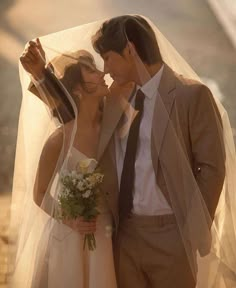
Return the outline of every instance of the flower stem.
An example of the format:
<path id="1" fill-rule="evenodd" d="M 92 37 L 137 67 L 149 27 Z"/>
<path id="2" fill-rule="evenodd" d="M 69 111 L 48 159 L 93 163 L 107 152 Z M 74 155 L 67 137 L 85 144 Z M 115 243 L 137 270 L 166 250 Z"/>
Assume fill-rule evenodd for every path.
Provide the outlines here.
<path id="1" fill-rule="evenodd" d="M 85 234 L 83 248 L 85 250 L 87 244 L 89 250 L 92 251 L 94 251 L 96 248 L 96 241 L 95 237 L 93 233 L 89 233 L 91 234 Z"/>

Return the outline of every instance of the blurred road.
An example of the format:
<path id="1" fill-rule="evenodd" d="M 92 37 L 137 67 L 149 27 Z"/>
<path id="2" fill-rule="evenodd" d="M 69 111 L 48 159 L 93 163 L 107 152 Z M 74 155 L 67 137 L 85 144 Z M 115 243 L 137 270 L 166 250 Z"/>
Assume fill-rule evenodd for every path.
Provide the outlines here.
<path id="1" fill-rule="evenodd" d="M 45 0 L 38 1 L 26 0 L 0 0 L 0 69 L 1 73 L 0 82 L 1 92 L 0 117 L 0 209 L 9 202 L 5 193 L 1 199 L 1 193 L 7 192 L 9 200 L 11 191 L 18 117 L 21 99 L 21 91 L 18 74 L 18 59 L 27 41 L 33 38 L 82 24 L 122 14 L 141 14 L 150 18 L 200 76 L 204 78 L 217 96 L 221 98 L 223 104 L 228 111 L 232 127 L 236 129 L 236 99 L 235 95 L 236 87 L 236 51 L 228 36 L 208 4 L 207 0 L 177 0 L 173 1 L 159 0 L 118 0 L 53 0 L 49 1 Z M 5 272 L 0 270 L 0 285 L 5 282 Z M 0 232 L 0 253 L 5 250 Z M 8 212 L 6 208 L 3 213 L 8 220 Z"/>

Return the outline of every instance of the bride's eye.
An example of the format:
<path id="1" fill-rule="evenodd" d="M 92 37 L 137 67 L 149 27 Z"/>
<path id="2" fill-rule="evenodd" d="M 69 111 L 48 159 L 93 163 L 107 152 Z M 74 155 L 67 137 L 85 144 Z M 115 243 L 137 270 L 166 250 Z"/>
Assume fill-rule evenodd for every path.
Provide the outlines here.
<path id="1" fill-rule="evenodd" d="M 94 73 L 98 71 L 97 69 L 89 67 L 88 70 L 89 73 Z"/>
<path id="2" fill-rule="evenodd" d="M 101 71 L 97 69 L 93 69 L 92 71 L 91 69 L 91 73 L 93 73 L 100 74 L 101 72 Z"/>

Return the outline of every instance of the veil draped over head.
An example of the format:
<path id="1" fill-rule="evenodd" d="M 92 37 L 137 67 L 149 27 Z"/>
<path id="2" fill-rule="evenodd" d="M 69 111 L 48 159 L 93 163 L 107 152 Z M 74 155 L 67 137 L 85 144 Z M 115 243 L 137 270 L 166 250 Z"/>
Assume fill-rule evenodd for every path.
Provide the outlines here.
<path id="1" fill-rule="evenodd" d="M 12 201 L 11 228 L 16 236 L 17 248 L 14 265 L 13 287 L 38 287 L 32 286 L 32 278 L 36 283 L 40 273 L 35 272 L 44 269 L 43 262 L 52 263 L 67 253 L 67 250 L 54 249 L 51 259 L 43 259 L 50 246 L 50 239 L 54 236 L 52 231 L 57 222 L 55 215 L 58 203 L 58 194 L 60 190 L 59 176 L 68 168 L 68 161 L 75 138 L 75 134 L 79 135 L 77 128 L 78 110 L 74 99 L 69 88 L 63 81 L 65 68 L 74 63 L 86 61 L 87 53 L 91 53 L 98 68 L 103 70 L 103 61 L 99 54 L 94 51 L 91 40 L 104 21 L 99 21 L 48 35 L 40 38 L 46 57 L 47 67 L 46 80 L 55 85 L 35 83 L 33 88 L 29 89 L 31 79 L 20 64 L 20 74 L 23 96 L 19 122 Z M 198 171 L 194 172 L 184 140 L 182 125 L 189 125 L 180 121 L 181 106 L 174 100 L 170 108 L 165 101 L 160 87 L 157 97 L 158 105 L 155 114 L 161 116 L 166 125 L 163 137 L 169 140 L 160 142 L 156 135 L 152 135 L 154 148 L 169 195 L 169 200 L 176 217 L 177 222 L 192 272 L 196 279 L 198 288 L 213 287 L 236 287 L 236 165 L 235 148 L 231 129 L 227 113 L 217 98 L 213 98 L 209 90 L 209 100 L 214 108 L 211 116 L 215 124 L 221 140 L 221 147 L 217 146 L 211 143 L 209 147 L 202 147 L 203 155 L 207 154 L 206 149 L 213 149 L 215 153 L 223 155 L 225 159 L 221 172 L 225 172 L 225 176 L 222 180 L 210 163 L 204 163 L 204 158 Z M 58 131 L 62 134 L 61 148 L 43 199 L 39 208 L 34 201 L 34 191 L 37 187 L 36 174 L 45 143 Z M 197 75 L 150 20 L 145 18 L 154 31 L 165 66 L 177 73 L 193 80 L 196 84 L 201 81 Z M 211 210 L 209 203 L 215 199 L 204 199 L 204 191 L 209 188 L 198 180 L 198 173 L 204 173 L 204 166 L 208 167 L 211 173 L 204 175 L 205 179 L 213 182 L 212 186 L 219 195 Z M 133 51 L 134 62 L 141 79 L 151 78 L 135 50 Z M 128 116 L 130 106 L 126 91 L 116 96 L 121 107 Z M 200 120 L 204 115 L 204 111 L 200 111 L 193 126 L 200 129 Z M 67 233 L 59 231 L 56 236 L 62 242 L 67 240 L 68 229 Z M 50 273 L 53 269 L 48 269 L 46 282 L 49 288 Z M 166 150 L 171 161 L 166 161 L 162 157 Z M 112 85 L 112 79 L 106 75 L 107 84 Z M 31 91 L 37 91 L 38 98 Z M 132 42 L 127 32 L 127 40 Z M 212 133 L 206 129 L 202 133 Z M 141 28 L 146 29 L 140 20 Z M 181 187 L 181 191 L 177 191 L 177 187 Z M 140 16 L 135 16 L 138 22 Z M 197 252 L 197 264 L 195 258 Z"/>

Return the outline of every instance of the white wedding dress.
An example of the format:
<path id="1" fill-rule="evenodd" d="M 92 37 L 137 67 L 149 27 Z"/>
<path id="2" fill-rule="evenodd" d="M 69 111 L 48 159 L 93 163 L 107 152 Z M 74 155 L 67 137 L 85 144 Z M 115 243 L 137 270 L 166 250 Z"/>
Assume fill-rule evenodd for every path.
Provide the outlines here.
<path id="1" fill-rule="evenodd" d="M 56 221 L 53 224 L 46 251 L 44 255 L 39 255 L 35 272 L 33 279 L 32 288 L 107 288 L 116 288 L 116 282 L 113 257 L 112 242 L 112 238 L 110 230 L 112 224 L 111 221 L 111 215 L 104 199 L 100 206 L 100 213 L 97 222 L 97 228 L 95 233 L 96 243 L 96 248 L 93 252 L 83 248 L 83 236 L 69 227 Z M 68 168 L 71 170 L 75 170 L 78 161 L 88 158 L 82 153 L 73 147 L 68 164 Z"/>

